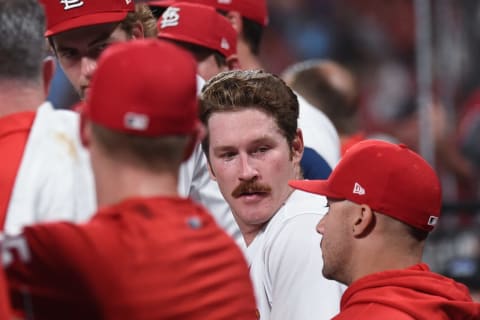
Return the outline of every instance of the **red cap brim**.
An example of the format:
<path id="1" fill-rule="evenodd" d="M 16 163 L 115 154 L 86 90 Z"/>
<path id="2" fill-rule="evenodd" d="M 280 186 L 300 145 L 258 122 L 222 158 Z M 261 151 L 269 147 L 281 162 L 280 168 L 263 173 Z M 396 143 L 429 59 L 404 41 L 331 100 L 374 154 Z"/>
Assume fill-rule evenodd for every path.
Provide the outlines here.
<path id="1" fill-rule="evenodd" d="M 287 183 L 293 188 L 307 192 L 325 196 L 331 198 L 339 199 L 345 197 L 342 195 L 336 194 L 329 189 L 328 184 L 328 180 L 291 180 Z"/>
<path id="2" fill-rule="evenodd" d="M 67 20 L 63 22 L 57 24 L 51 28 L 46 30 L 45 35 L 46 37 L 50 36 L 66 31 L 77 28 L 99 24 L 107 23 L 118 22 L 122 21 L 127 15 L 129 11 L 121 11 L 117 12 L 106 12 L 83 15 L 73 18 Z"/>

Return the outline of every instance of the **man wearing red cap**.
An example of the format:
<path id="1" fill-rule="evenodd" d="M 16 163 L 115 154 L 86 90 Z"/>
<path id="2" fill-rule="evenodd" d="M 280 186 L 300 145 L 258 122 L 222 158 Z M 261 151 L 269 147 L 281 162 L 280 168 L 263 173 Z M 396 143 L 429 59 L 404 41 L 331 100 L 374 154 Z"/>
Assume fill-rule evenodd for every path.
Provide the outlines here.
<path id="1" fill-rule="evenodd" d="M 480 319 L 480 304 L 473 302 L 465 286 L 450 279 L 431 272 L 426 264 L 421 261 L 426 238 L 439 219 L 441 207 L 441 188 L 437 175 L 425 160 L 405 146 L 377 140 L 367 140 L 359 143 L 349 149 L 327 180 L 303 180 L 291 181 L 290 185 L 296 189 L 327 196 L 329 211 L 317 224 L 317 230 L 322 236 L 321 247 L 324 264 L 322 272 L 326 278 L 336 280 L 349 286 L 342 298 L 340 314 L 333 319 L 346 319 Z"/>
<path id="2" fill-rule="evenodd" d="M 238 59 L 236 54 L 237 36 L 236 32 L 228 20 L 215 11 L 214 7 L 197 4 L 183 2 L 179 2 L 167 8 L 158 21 L 158 38 L 172 41 L 184 47 L 192 53 L 197 61 L 197 73 L 205 80 L 209 79 L 220 72 L 235 69 L 239 69 Z"/>
<path id="3" fill-rule="evenodd" d="M 98 69 L 92 80 L 91 92 L 82 107 L 81 139 L 90 151 L 100 209 L 90 221 L 81 225 L 65 222 L 42 224 L 26 227 L 20 236 L 4 239 L 1 244 L 14 309 L 23 310 L 26 318 L 45 319 L 236 319 L 256 319 L 254 296 L 243 255 L 231 238 L 222 231 L 205 209 L 187 198 L 181 198 L 177 190 L 178 172 L 182 161 L 188 157 L 204 131 L 197 118 L 196 62 L 188 52 L 172 44 L 157 40 L 140 40 L 111 46 L 99 60 Z M 154 63 L 159 59 L 170 62 L 166 64 Z M 134 72 L 138 77 L 129 77 Z"/>
<path id="4" fill-rule="evenodd" d="M 79 93 L 84 98 L 88 96 L 91 80 L 96 68 L 97 59 L 102 51 L 111 44 L 145 37 L 153 37 L 157 36 L 156 22 L 146 4 L 135 4 L 129 0 L 101 0 L 89 1 L 71 0 L 67 1 L 51 0 L 41 0 L 45 7 L 47 16 L 47 29 L 45 34 L 48 38 L 65 73 Z M 205 158 L 200 146 L 197 146 L 191 157 L 180 168 L 179 190 L 182 195 L 189 196 L 206 206 L 221 226 L 237 240 L 240 236 L 238 227 L 231 216 L 228 206 L 221 195 L 216 184 L 209 177 Z M 137 77 L 134 72 L 129 77 Z M 88 190 L 82 192 L 94 192 Z"/>
<path id="5" fill-rule="evenodd" d="M 259 58 L 260 48 L 264 28 L 268 25 L 267 0 L 181 0 L 187 2 L 198 3 L 214 7 L 230 21 L 237 33 L 237 54 L 240 67 L 245 70 L 263 69 Z M 302 96 L 297 94 L 300 106 L 299 126 L 303 132 L 305 144 L 305 152 L 302 159 L 301 165 L 306 178 L 326 178 L 338 161 L 340 156 L 340 142 L 338 134 L 333 124 L 324 113 L 306 101 Z M 161 7 L 179 2 L 180 0 L 149 0 L 148 4 L 152 7 Z M 317 163 L 322 163 L 322 168 L 318 167 Z"/>
<path id="6" fill-rule="evenodd" d="M 258 71 L 230 71 L 219 74 L 208 81 L 202 91 L 201 98 L 200 118 L 207 128 L 208 134 L 202 145 L 208 157 L 211 175 L 218 183 L 223 194 L 230 206 L 242 233 L 251 276 L 255 290 L 260 319 L 291 320 L 326 320 L 338 313 L 340 299 L 343 288 L 338 282 L 328 280 L 318 275 L 323 263 L 318 251 L 319 236 L 313 227 L 325 213 L 325 198 L 298 191 L 294 192 L 288 185 L 288 180 L 301 177 L 300 162 L 303 151 L 303 139 L 301 130 L 297 128 L 298 102 L 295 95 L 282 80 L 271 74 Z"/>

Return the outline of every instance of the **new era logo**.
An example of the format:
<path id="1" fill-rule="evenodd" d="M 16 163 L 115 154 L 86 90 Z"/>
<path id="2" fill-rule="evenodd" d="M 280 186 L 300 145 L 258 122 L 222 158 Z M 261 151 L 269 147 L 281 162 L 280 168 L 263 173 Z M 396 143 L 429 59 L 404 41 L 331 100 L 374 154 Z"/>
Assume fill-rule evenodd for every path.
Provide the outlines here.
<path id="1" fill-rule="evenodd" d="M 229 42 L 224 38 L 222 38 L 221 41 L 220 47 L 226 50 L 229 50 L 230 48 Z"/>
<path id="2" fill-rule="evenodd" d="M 161 18 L 161 29 L 168 27 L 173 27 L 178 25 L 179 23 L 180 16 L 179 15 L 180 8 L 173 7 L 169 7 L 163 14 Z"/>
<path id="3" fill-rule="evenodd" d="M 431 226 L 435 226 L 437 223 L 439 218 L 435 216 L 430 216 L 428 221 L 428 225 Z"/>
<path id="4" fill-rule="evenodd" d="M 84 5 L 84 2 L 80 0 L 60 0 L 60 3 L 64 5 L 64 11 L 69 10 L 71 9 L 80 7 Z"/>
<path id="5" fill-rule="evenodd" d="M 145 131 L 148 127 L 149 123 L 149 119 L 147 115 L 129 112 L 125 114 L 124 120 L 124 124 L 126 128 L 139 131 Z"/>
<path id="6" fill-rule="evenodd" d="M 364 195 L 366 194 L 365 190 L 360 184 L 356 183 L 355 184 L 353 190 L 353 194 Z"/>

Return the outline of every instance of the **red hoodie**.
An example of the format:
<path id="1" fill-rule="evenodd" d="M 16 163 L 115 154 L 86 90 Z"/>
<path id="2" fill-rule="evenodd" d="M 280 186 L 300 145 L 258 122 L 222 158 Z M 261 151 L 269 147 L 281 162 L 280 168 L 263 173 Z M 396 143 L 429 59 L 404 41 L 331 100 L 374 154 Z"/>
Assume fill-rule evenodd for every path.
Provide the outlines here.
<path id="1" fill-rule="evenodd" d="M 366 276 L 352 283 L 345 292 L 341 301 L 341 311 L 333 320 L 360 320 L 364 319 L 373 320 L 433 320 L 456 320 L 476 320 L 480 319 L 480 304 L 472 301 L 467 288 L 463 285 L 451 279 L 432 272 L 426 264 L 418 264 L 404 270 L 393 270 L 381 272 Z"/>

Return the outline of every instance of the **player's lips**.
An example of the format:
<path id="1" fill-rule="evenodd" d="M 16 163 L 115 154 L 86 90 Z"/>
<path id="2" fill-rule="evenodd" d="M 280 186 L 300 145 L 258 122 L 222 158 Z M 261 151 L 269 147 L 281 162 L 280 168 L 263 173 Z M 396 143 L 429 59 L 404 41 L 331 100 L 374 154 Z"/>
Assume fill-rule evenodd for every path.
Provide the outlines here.
<path id="1" fill-rule="evenodd" d="M 241 199 L 243 202 L 247 202 L 248 203 L 261 201 L 269 195 L 269 193 L 265 192 L 258 192 L 254 193 L 245 193 L 238 196 L 237 199 Z"/>

